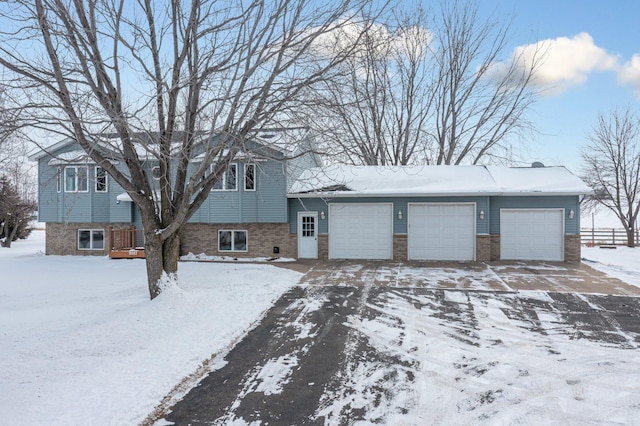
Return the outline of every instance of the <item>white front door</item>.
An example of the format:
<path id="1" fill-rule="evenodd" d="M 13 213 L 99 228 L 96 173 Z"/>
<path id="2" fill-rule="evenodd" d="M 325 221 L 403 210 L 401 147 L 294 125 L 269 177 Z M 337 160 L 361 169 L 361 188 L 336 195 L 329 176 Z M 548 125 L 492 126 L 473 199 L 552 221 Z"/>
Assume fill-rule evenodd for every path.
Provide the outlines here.
<path id="1" fill-rule="evenodd" d="M 317 227 L 318 217 L 317 212 L 298 212 L 298 258 L 310 258 L 314 259 L 318 257 Z"/>

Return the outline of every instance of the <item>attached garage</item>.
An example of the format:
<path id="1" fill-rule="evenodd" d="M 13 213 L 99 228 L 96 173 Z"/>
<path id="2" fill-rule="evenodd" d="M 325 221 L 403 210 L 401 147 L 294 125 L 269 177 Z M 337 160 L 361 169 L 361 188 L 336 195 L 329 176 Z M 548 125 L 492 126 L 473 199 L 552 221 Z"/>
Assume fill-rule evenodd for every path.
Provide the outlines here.
<path id="1" fill-rule="evenodd" d="M 329 259 L 392 259 L 393 253 L 393 203 L 330 203 L 329 208 Z"/>
<path id="2" fill-rule="evenodd" d="M 408 203 L 408 256 L 410 260 L 442 260 L 473 261 L 475 257 L 475 241 L 476 237 L 475 214 L 475 203 Z"/>
<path id="3" fill-rule="evenodd" d="M 510 260 L 530 260 L 563 261 L 564 257 L 564 209 L 500 209 L 500 247 L 501 259 Z"/>

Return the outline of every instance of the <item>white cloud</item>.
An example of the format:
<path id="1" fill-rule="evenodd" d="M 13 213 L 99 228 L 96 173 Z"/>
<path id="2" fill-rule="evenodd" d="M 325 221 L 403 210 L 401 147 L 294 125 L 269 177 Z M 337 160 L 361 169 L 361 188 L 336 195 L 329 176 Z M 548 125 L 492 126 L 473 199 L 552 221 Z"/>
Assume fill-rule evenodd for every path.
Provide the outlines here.
<path id="1" fill-rule="evenodd" d="M 517 47 L 514 51 L 512 58 L 519 66 L 526 67 L 536 60 L 540 61 L 535 74 L 534 83 L 552 93 L 557 94 L 572 86 L 584 83 L 588 78 L 589 74 L 597 71 L 614 70 L 618 69 L 618 58 L 595 44 L 593 38 L 587 33 L 581 33 L 572 37 L 561 37 L 543 40 L 536 43 Z M 506 68 L 507 64 L 501 63 L 496 67 L 495 71 Z"/>
<path id="2" fill-rule="evenodd" d="M 636 96 L 640 97 L 640 54 L 635 54 L 630 61 L 624 64 L 618 74 L 618 81 L 623 84 L 627 84 L 632 86 L 636 92 Z"/>
<path id="3" fill-rule="evenodd" d="M 427 48 L 433 36 L 427 29 L 420 27 L 410 27 L 402 31 L 390 32 L 386 26 L 375 23 L 368 29 L 369 40 L 360 40 L 361 43 L 371 43 L 375 53 L 383 57 L 401 56 L 424 57 L 427 52 Z M 326 57 L 331 57 L 351 48 L 358 40 L 364 29 L 364 23 L 351 20 L 341 20 L 336 23 L 333 28 L 318 37 L 314 44 L 317 54 Z M 354 58 L 361 58 L 365 53 L 354 51 Z"/>

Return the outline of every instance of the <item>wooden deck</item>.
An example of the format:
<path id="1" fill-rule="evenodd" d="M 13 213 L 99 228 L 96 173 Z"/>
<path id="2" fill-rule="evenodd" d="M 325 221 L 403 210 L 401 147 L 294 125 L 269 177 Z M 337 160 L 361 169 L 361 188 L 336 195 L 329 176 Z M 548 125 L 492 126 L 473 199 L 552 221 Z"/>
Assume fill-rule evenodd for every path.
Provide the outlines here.
<path id="1" fill-rule="evenodd" d="M 109 253 L 109 257 L 113 259 L 145 258 L 144 241 L 144 237 L 143 230 L 134 227 L 122 229 L 114 229 L 110 226 L 109 230 L 110 244 Z"/>

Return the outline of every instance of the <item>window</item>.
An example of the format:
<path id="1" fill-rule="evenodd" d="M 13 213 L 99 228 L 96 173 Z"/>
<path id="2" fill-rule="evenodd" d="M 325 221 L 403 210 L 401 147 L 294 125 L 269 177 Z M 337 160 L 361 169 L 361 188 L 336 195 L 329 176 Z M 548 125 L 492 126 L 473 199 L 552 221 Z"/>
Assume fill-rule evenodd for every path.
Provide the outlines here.
<path id="1" fill-rule="evenodd" d="M 223 175 L 221 180 L 220 178 L 214 185 L 212 190 L 225 191 L 233 191 L 237 190 L 237 164 L 233 163 L 228 165 L 230 166 Z"/>
<path id="2" fill-rule="evenodd" d="M 100 229 L 78 229 L 78 250 L 104 250 L 104 230 Z"/>
<path id="3" fill-rule="evenodd" d="M 160 167 L 158 166 L 154 166 L 151 171 L 152 173 L 152 178 L 156 180 L 159 180 L 160 178 Z"/>
<path id="4" fill-rule="evenodd" d="M 107 175 L 105 170 L 99 166 L 95 166 L 95 192 L 108 192 L 107 181 Z"/>
<path id="5" fill-rule="evenodd" d="M 255 191 L 256 188 L 255 183 L 255 164 L 244 164 L 244 189 L 247 191 Z"/>
<path id="6" fill-rule="evenodd" d="M 219 230 L 218 233 L 218 251 L 224 251 L 247 252 L 247 231 L 227 230 Z"/>
<path id="7" fill-rule="evenodd" d="M 61 167 L 58 167 L 56 173 L 56 188 L 58 193 L 60 193 L 62 189 L 62 172 Z"/>
<path id="8" fill-rule="evenodd" d="M 88 166 L 69 166 L 65 168 L 65 192 L 88 192 Z"/>

